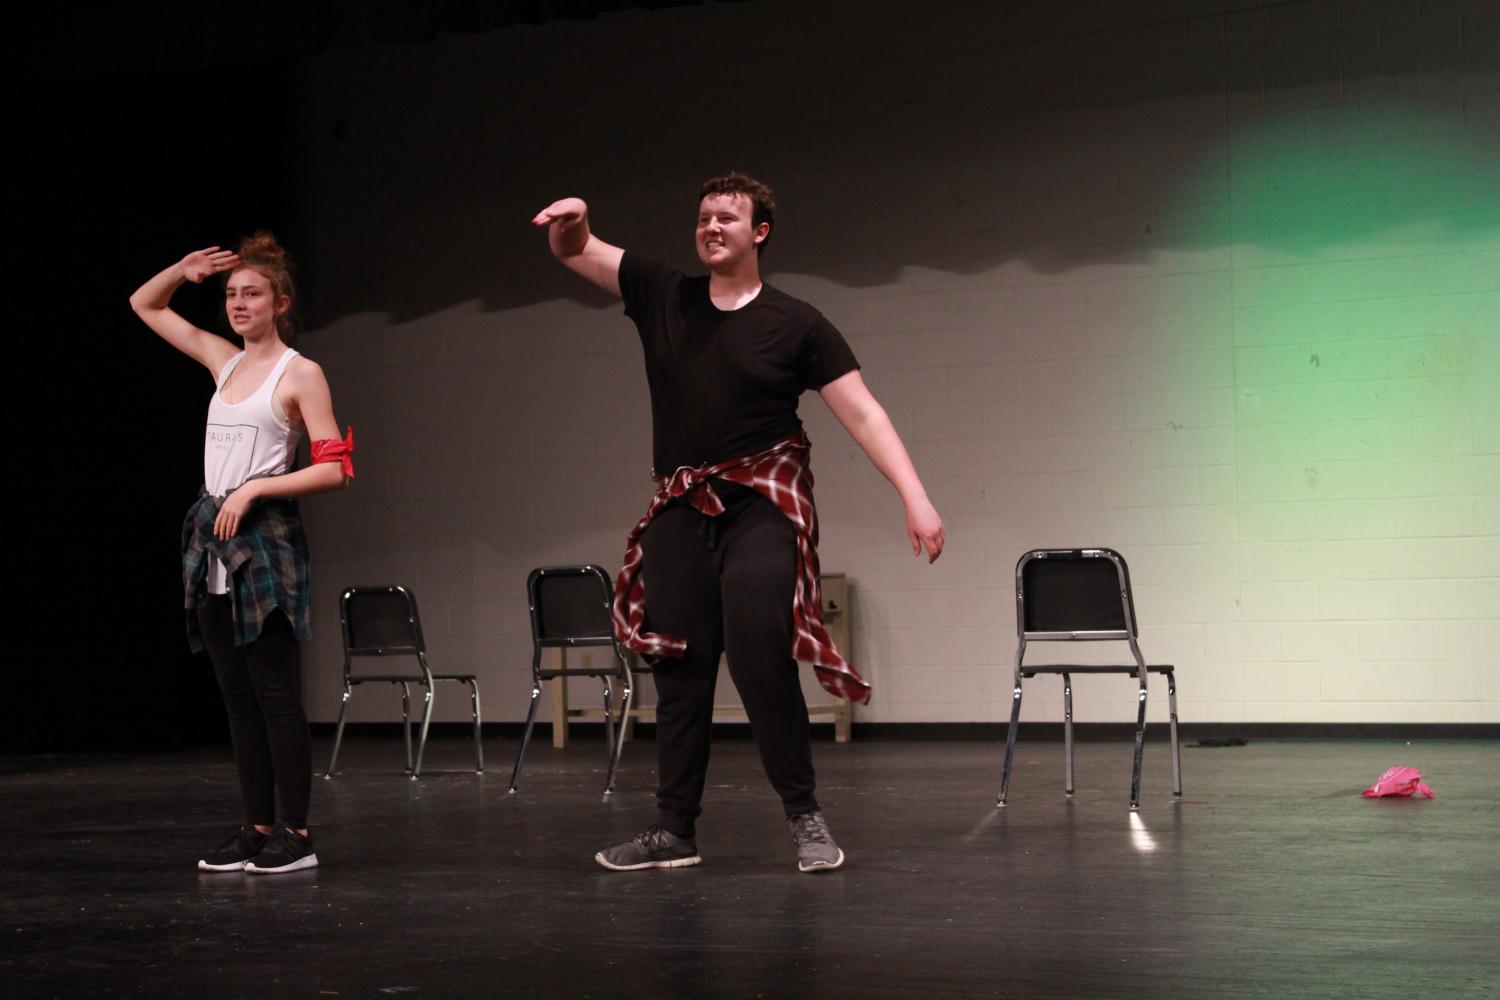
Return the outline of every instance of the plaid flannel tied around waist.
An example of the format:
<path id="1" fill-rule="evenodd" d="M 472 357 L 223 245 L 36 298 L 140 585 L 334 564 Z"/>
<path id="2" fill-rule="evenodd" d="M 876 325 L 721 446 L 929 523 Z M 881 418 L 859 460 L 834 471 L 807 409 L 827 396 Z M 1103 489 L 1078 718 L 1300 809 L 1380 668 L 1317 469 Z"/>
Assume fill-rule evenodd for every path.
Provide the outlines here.
<path id="1" fill-rule="evenodd" d="M 236 535 L 225 541 L 215 537 L 213 528 L 222 500 L 203 491 L 188 511 L 182 528 L 182 566 L 189 644 L 195 653 L 203 648 L 194 610 L 207 601 L 206 582 L 210 556 L 218 558 L 225 566 L 228 576 L 236 646 L 245 646 L 257 638 L 270 613 L 279 607 L 287 617 L 299 642 L 311 639 L 308 582 L 308 549 L 296 500 L 290 499 L 257 500 L 242 520 Z"/>
<path id="2" fill-rule="evenodd" d="M 813 665 L 821 686 L 838 698 L 868 703 L 871 687 L 839 653 L 821 620 L 821 593 L 817 550 L 818 526 L 813 499 L 813 478 L 809 463 L 810 443 L 804 432 L 800 432 L 759 453 L 711 466 L 679 469 L 669 478 L 652 473 L 658 487 L 644 516 L 628 534 L 624 565 L 616 581 L 612 612 L 616 639 L 624 646 L 648 657 L 682 657 L 687 642 L 673 635 L 645 632 L 646 596 L 641 569 L 643 557 L 642 537 L 653 518 L 675 498 L 685 496 L 694 508 L 711 518 L 723 513 L 726 508 L 708 480 L 715 477 L 754 489 L 773 502 L 794 525 L 797 537 L 796 580 L 793 601 L 793 658 Z"/>

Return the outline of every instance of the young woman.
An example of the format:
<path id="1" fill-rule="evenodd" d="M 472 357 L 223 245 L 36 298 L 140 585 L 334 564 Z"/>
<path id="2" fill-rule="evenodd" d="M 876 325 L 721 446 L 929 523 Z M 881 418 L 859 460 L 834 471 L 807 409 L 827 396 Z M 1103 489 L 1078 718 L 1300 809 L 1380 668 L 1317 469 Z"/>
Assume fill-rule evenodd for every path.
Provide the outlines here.
<path id="1" fill-rule="evenodd" d="M 245 814 L 244 826 L 198 861 L 199 870 L 217 872 L 282 873 L 318 865 L 306 820 L 311 783 L 310 739 L 301 700 L 299 642 L 310 638 L 307 549 L 295 498 L 342 487 L 352 474 L 352 436 L 339 440 L 328 384 L 320 367 L 291 348 L 294 294 L 289 257 L 271 234 L 262 232 L 243 241 L 236 252 L 213 247 L 191 253 L 146 282 L 131 298 L 132 309 L 162 339 L 205 366 L 217 384 L 208 409 L 204 456 L 204 485 L 183 526 L 183 568 L 190 644 L 209 653 L 228 713 Z M 224 338 L 192 325 L 168 306 L 173 293 L 185 281 L 200 283 L 214 274 L 225 274 L 225 313 L 232 333 L 243 341 L 242 351 Z M 312 465 L 293 471 L 298 442 L 305 431 L 312 440 Z"/>

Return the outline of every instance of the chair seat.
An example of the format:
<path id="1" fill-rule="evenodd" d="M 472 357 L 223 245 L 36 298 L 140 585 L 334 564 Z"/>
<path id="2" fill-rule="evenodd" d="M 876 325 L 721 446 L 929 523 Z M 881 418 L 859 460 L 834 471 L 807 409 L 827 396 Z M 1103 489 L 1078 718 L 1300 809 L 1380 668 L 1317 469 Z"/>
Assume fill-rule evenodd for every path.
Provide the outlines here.
<path id="1" fill-rule="evenodd" d="M 601 671 L 600 667 L 548 667 L 538 668 L 537 675 L 541 680 L 546 680 L 564 677 L 599 677 L 605 672 L 609 672 L 611 677 L 615 674 L 611 671 Z M 636 672 L 632 667 L 632 673 Z"/>
<path id="2" fill-rule="evenodd" d="M 1115 674 L 1137 674 L 1138 668 L 1133 664 L 1106 665 L 1042 664 L 1024 666 L 1021 671 L 1023 677 L 1031 677 L 1044 673 Z M 1172 673 L 1175 668 L 1170 664 L 1147 664 L 1147 672 L 1162 673 Z"/>
<path id="3" fill-rule="evenodd" d="M 402 683 L 406 682 L 420 684 L 424 683 L 424 677 L 420 674 L 394 674 L 390 675 L 361 675 L 349 677 L 349 681 L 351 685 L 369 682 Z M 473 674 L 463 674 L 433 673 L 432 680 L 448 680 L 466 683 L 475 679 L 477 675 Z"/>

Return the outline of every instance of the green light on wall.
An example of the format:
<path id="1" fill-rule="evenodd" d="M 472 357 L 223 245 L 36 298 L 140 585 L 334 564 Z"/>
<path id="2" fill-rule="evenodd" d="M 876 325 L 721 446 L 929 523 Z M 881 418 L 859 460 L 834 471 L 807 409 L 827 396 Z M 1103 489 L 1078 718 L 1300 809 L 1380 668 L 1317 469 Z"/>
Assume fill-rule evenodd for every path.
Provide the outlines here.
<path id="1" fill-rule="evenodd" d="M 1185 201 L 1205 211 L 1203 231 L 1227 234 L 1230 252 L 1237 464 L 1240 500 L 1267 501 L 1414 496 L 1431 489 L 1429 461 L 1446 457 L 1485 456 L 1489 489 L 1500 486 L 1494 458 L 1500 436 L 1500 167 L 1500 148 L 1453 103 L 1420 110 L 1394 106 L 1342 107 L 1306 112 L 1234 128 L 1219 154 L 1185 190 Z"/>

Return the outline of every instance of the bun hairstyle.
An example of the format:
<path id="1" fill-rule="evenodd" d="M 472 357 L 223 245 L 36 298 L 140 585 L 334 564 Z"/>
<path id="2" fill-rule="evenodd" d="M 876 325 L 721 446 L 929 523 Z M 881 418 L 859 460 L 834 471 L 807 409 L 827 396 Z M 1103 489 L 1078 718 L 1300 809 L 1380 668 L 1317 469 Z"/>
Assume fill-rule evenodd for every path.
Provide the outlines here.
<path id="1" fill-rule="evenodd" d="M 237 248 L 239 263 L 235 269 L 248 268 L 264 276 L 270 283 L 274 298 L 286 296 L 290 303 L 287 309 L 276 316 L 275 321 L 278 337 L 290 347 L 296 338 L 296 298 L 293 277 L 293 260 L 271 231 L 261 230 L 241 240 Z"/>

